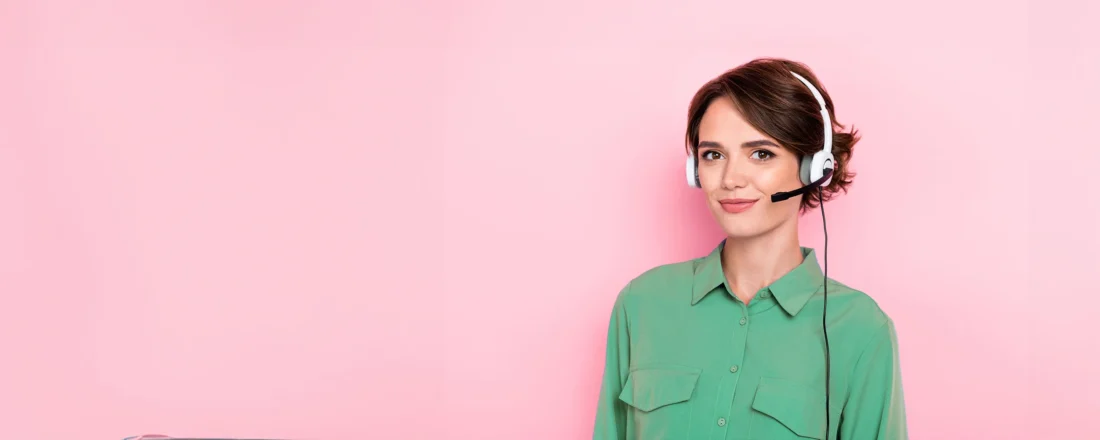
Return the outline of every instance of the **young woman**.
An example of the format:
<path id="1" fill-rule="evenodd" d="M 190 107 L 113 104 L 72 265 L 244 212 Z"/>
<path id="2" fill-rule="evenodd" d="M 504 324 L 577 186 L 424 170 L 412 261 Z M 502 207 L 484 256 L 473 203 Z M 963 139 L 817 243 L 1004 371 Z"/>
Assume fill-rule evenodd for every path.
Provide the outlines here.
<path id="1" fill-rule="evenodd" d="M 722 74 L 700 88 L 690 104 L 687 129 L 688 181 L 704 193 L 707 206 L 727 236 L 708 256 L 656 267 L 634 278 L 618 295 L 611 316 L 594 439 L 817 439 L 894 440 L 908 438 L 894 324 L 867 294 L 825 277 L 814 249 L 800 246 L 797 223 L 801 214 L 817 207 L 853 183 L 848 164 L 859 135 L 836 124 L 832 100 L 806 65 L 783 59 L 757 59 Z"/>

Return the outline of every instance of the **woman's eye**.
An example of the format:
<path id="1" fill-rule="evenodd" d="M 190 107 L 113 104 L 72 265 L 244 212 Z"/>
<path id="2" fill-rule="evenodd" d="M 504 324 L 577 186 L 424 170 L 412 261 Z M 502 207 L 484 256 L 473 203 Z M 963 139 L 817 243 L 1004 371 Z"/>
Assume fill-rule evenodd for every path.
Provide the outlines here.
<path id="1" fill-rule="evenodd" d="M 775 155 L 769 151 L 765 150 L 755 150 L 752 154 L 752 158 L 756 160 L 761 160 L 761 161 L 770 159 Z"/>
<path id="2" fill-rule="evenodd" d="M 702 153 L 701 157 L 705 160 L 716 160 L 721 158 L 721 154 L 718 152 L 713 150 L 709 150 Z"/>

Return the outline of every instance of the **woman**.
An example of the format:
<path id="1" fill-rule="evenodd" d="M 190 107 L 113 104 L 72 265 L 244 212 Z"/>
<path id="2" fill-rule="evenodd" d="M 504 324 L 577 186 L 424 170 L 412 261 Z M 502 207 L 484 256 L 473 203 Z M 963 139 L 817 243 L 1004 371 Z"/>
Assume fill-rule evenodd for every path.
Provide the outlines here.
<path id="1" fill-rule="evenodd" d="M 908 438 L 894 322 L 866 294 L 826 277 L 812 248 L 800 247 L 797 224 L 800 214 L 819 206 L 853 183 L 848 164 L 859 133 L 838 131 L 831 100 L 807 66 L 783 59 L 757 59 L 727 72 L 704 85 L 690 103 L 687 131 L 688 181 L 703 191 L 707 206 L 727 236 L 708 256 L 654 268 L 634 278 L 617 296 L 610 322 L 594 439 L 903 439 Z"/>

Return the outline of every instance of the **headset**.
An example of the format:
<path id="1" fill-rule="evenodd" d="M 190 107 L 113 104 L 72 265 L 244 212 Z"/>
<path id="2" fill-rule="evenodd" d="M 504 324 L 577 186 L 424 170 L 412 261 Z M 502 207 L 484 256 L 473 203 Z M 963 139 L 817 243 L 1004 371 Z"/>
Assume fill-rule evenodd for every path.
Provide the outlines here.
<path id="1" fill-rule="evenodd" d="M 771 197 L 771 203 L 780 202 L 816 189 L 822 195 L 822 188 L 830 184 L 834 172 L 836 160 L 831 150 L 833 135 L 831 117 L 824 98 L 815 86 L 803 76 L 791 71 L 791 73 L 811 91 L 819 106 L 823 122 L 824 141 L 821 149 L 812 155 L 807 155 L 802 158 L 799 169 L 799 177 L 803 186 L 795 190 L 775 193 Z M 827 228 L 825 222 L 824 202 L 823 197 L 819 207 L 822 214 L 822 223 L 824 231 L 824 269 L 823 278 L 824 300 L 822 315 L 822 328 L 824 336 L 826 361 L 825 366 L 826 377 L 825 384 L 826 438 L 829 438 L 830 428 L 830 351 L 826 324 L 827 320 L 828 248 Z M 698 172 L 695 146 L 692 146 L 686 165 L 686 173 L 689 186 L 696 188 L 701 188 Z"/>

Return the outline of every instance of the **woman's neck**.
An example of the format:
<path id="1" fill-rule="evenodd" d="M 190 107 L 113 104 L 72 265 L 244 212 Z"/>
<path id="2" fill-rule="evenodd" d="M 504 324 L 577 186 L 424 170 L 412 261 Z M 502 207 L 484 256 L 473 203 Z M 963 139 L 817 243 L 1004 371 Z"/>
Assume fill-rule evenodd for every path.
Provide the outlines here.
<path id="1" fill-rule="evenodd" d="M 796 225 L 785 225 L 764 235 L 750 238 L 728 238 L 722 250 L 722 267 L 730 287 L 741 301 L 748 304 L 758 291 L 769 285 L 801 264 L 803 260 Z"/>

